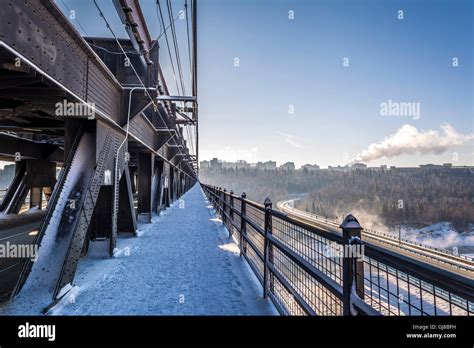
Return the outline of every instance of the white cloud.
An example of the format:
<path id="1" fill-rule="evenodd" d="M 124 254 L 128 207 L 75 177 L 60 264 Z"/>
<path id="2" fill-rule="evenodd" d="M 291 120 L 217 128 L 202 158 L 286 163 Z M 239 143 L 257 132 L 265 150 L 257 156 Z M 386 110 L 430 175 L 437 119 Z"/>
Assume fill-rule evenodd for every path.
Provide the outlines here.
<path id="1" fill-rule="evenodd" d="M 437 130 L 431 130 L 421 131 L 411 125 L 405 124 L 396 133 L 386 137 L 380 143 L 374 143 L 357 155 L 354 161 L 370 162 L 382 158 L 390 158 L 406 154 L 440 154 L 445 152 L 452 147 L 462 145 L 474 139 L 474 133 L 468 134 L 459 133 L 449 124 L 445 124 L 441 125 L 441 132 Z"/>

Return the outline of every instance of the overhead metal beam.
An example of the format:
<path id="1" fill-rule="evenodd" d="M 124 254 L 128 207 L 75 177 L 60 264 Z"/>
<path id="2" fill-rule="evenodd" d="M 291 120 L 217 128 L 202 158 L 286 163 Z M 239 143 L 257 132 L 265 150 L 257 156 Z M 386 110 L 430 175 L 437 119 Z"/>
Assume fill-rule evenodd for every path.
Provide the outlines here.
<path id="1" fill-rule="evenodd" d="M 31 159 L 44 159 L 53 162 L 62 162 L 64 158 L 64 152 L 59 146 L 46 143 L 33 141 L 9 135 L 4 133 L 0 133 L 0 158 L 14 158 L 19 155 L 22 159 L 26 158 Z"/>
<path id="2" fill-rule="evenodd" d="M 149 52 L 153 44 L 145 19 L 138 0 L 112 0 L 115 6 L 121 20 L 125 27 L 134 48 L 138 51 L 144 52 L 142 56 L 144 61 L 148 65 L 153 65 L 153 62 L 150 57 Z"/>
<path id="3" fill-rule="evenodd" d="M 196 97 L 192 96 L 176 96 L 162 95 L 157 97 L 157 100 L 162 101 L 171 101 L 190 102 L 194 102 L 196 101 Z"/>
<path id="4" fill-rule="evenodd" d="M 4 15 L 13 18 L 21 11 L 27 29 L 19 31 L 15 26 L 7 26 L 0 41 L 1 54 L 20 58 L 24 64 L 32 69 L 53 86 L 59 87 L 59 95 L 55 95 L 56 89 L 52 89 L 41 97 L 36 103 L 42 102 L 52 94 L 51 103 L 58 101 L 58 98 L 79 101 L 85 104 L 95 105 L 94 111 L 97 120 L 103 120 L 118 132 L 124 133 L 123 120 L 123 114 L 120 109 L 122 102 L 124 90 L 117 79 L 97 54 L 87 43 L 68 20 L 61 12 L 55 3 L 47 0 L 28 1 L 28 6 L 24 6 L 24 2 L 12 2 L 12 6 L 6 6 Z M 130 129 L 130 138 L 143 145 L 143 147 L 159 156 L 157 142 L 150 140 L 151 136 L 156 136 L 158 132 L 147 125 L 142 129 L 143 122 L 136 120 L 136 125 Z M 66 44 L 58 45 L 64 54 L 54 57 L 49 54 L 44 58 L 44 52 L 34 47 L 48 47 L 53 37 L 63 37 L 68 44 L 70 49 L 63 48 Z M 30 43 L 26 40 L 27 33 L 39 31 L 45 34 L 34 36 L 34 42 Z M 167 127 L 172 128 L 176 121 L 170 112 L 170 119 L 163 117 Z M 48 13 L 48 23 L 44 22 L 37 13 Z M 32 97 L 37 96 L 39 91 L 35 90 Z M 138 1 L 133 1 L 135 6 L 139 6 Z M 28 90 L 21 90 L 19 95 Z M 64 65 L 69 69 L 63 70 Z"/>

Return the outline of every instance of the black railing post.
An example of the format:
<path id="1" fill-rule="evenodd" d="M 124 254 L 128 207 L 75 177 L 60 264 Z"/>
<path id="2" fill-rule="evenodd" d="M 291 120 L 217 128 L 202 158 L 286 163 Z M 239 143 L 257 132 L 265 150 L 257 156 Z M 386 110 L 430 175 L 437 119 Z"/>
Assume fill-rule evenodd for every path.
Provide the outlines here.
<path id="1" fill-rule="evenodd" d="M 218 215 L 218 209 L 217 202 L 218 204 L 217 197 L 217 188 L 215 185 L 213 188 L 213 205 L 216 212 Z"/>
<path id="2" fill-rule="evenodd" d="M 232 223 L 234 219 L 233 216 L 234 201 L 233 196 L 234 193 L 232 189 L 230 192 L 229 201 L 229 215 L 230 219 L 229 228 L 229 237 L 231 237 L 234 226 Z"/>
<path id="3" fill-rule="evenodd" d="M 244 236 L 246 237 L 246 225 L 245 221 L 246 213 L 246 204 L 245 202 L 246 198 L 246 194 L 244 191 L 241 195 L 241 211 L 240 216 L 241 220 L 240 231 L 240 255 L 242 255 L 242 253 L 246 254 L 247 248 L 247 244 L 246 240 Z"/>
<path id="4" fill-rule="evenodd" d="M 224 188 L 222 193 L 223 197 L 222 213 L 222 217 L 223 225 L 226 226 L 227 226 L 227 222 L 226 209 L 227 205 L 226 200 L 226 189 Z"/>
<path id="5" fill-rule="evenodd" d="M 351 310 L 351 292 L 355 281 L 357 295 L 363 299 L 363 268 L 361 274 L 356 264 L 357 276 L 354 272 L 354 263 L 357 262 L 357 258 L 360 257 L 363 259 L 363 255 L 355 255 L 358 250 L 356 250 L 357 246 L 353 245 L 353 241 L 356 237 L 360 241 L 362 228 L 357 220 L 353 215 L 348 214 L 340 226 L 342 228 L 343 236 L 343 255 L 342 253 L 343 261 L 343 315 L 348 316 L 352 315 Z M 363 267 L 363 260 L 361 263 Z M 362 296 L 359 295 L 361 291 Z M 356 281 L 356 275 L 358 279 Z"/>
<path id="6" fill-rule="evenodd" d="M 270 211 L 272 207 L 272 201 L 267 197 L 264 202 L 265 211 L 264 226 L 264 265 L 263 288 L 263 298 L 267 298 L 268 294 L 269 280 L 269 271 L 268 267 L 269 261 L 269 246 L 270 242 L 268 237 L 272 232 L 271 216 Z"/>
<path id="7" fill-rule="evenodd" d="M 218 208 L 217 210 L 218 216 L 219 214 L 222 219 L 222 188 L 220 187 L 218 187 Z"/>

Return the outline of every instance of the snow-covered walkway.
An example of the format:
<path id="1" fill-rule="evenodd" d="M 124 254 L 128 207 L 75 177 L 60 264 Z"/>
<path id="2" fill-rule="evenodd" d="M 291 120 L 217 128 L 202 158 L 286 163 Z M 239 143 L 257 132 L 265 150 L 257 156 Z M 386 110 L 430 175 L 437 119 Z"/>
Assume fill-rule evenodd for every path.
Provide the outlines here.
<path id="1" fill-rule="evenodd" d="M 113 259 L 106 259 L 99 243 L 94 243 L 93 250 L 79 265 L 75 283 L 78 288 L 73 291 L 74 297 L 67 303 L 54 310 L 54 314 L 71 315 L 256 315 L 278 314 L 269 301 L 263 299 L 261 287 L 243 258 L 238 257 L 238 247 L 229 239 L 227 231 L 216 218 L 199 185 L 195 186 L 170 208 L 154 219 L 154 223 L 140 226 L 142 233 L 140 237 L 132 237 L 119 240 L 119 251 Z"/>

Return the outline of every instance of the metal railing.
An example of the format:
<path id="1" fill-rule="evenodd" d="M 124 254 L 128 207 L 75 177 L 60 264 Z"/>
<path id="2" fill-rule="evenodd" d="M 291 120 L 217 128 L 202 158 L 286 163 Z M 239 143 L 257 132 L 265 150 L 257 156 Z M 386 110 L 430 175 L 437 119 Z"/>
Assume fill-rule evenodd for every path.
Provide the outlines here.
<path id="1" fill-rule="evenodd" d="M 426 257 L 432 259 L 433 261 L 440 262 L 455 268 L 471 272 L 474 271 L 474 260 L 470 257 L 457 253 L 423 244 L 382 232 L 364 228 L 362 232 L 363 236 L 367 239 L 372 239 L 377 242 L 386 244 L 392 247 L 397 247 L 405 251 Z M 313 220 L 338 231 L 341 221 L 307 212 L 297 209 L 288 205 L 288 201 L 278 203 L 278 208 L 284 211 L 305 219 Z"/>
<path id="2" fill-rule="evenodd" d="M 245 258 L 263 287 L 263 296 L 271 299 L 280 313 L 284 315 L 474 315 L 474 280 L 459 275 L 380 247 L 362 239 L 362 228 L 353 216 L 349 215 L 341 225 L 342 233 L 336 234 L 310 223 L 296 219 L 272 207 L 272 202 L 268 198 L 262 205 L 246 199 L 245 193 L 239 196 L 220 188 L 201 184 L 205 194 L 233 238 L 239 246 L 241 255 Z"/>

